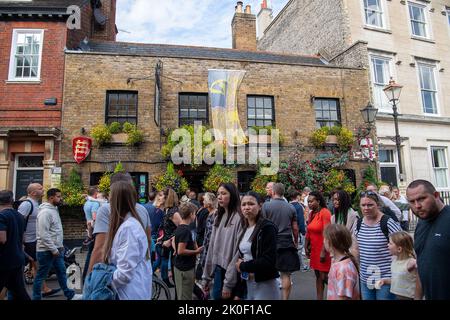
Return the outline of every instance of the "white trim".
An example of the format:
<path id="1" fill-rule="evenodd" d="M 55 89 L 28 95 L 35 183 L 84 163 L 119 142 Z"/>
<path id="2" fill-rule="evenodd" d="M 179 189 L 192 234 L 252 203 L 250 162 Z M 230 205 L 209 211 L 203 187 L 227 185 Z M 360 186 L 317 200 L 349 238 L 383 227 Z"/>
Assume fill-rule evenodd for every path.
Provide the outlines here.
<path id="1" fill-rule="evenodd" d="M 44 29 L 13 29 L 13 32 L 11 45 L 10 60 L 9 66 L 8 81 L 19 82 L 35 82 L 40 81 L 41 70 L 42 64 L 42 55 L 44 43 Z M 37 77 L 19 78 L 15 77 L 15 68 L 16 70 L 15 61 L 15 54 L 17 43 L 17 39 L 19 34 L 23 34 L 27 34 L 25 33 L 39 34 L 41 43 L 40 42 L 40 47 L 38 67 Z M 30 71 L 31 73 L 31 68 Z"/>
<path id="2" fill-rule="evenodd" d="M 414 1 L 407 1 L 406 7 L 407 13 L 408 22 L 410 33 L 412 39 L 417 39 L 422 40 L 420 39 L 429 40 L 433 40 L 433 34 L 431 26 L 431 21 L 429 15 L 429 4 L 422 3 Z M 420 7 L 423 9 L 425 22 L 425 27 L 426 37 L 417 35 L 416 36 L 413 32 L 412 23 L 409 8 L 410 8 L 410 4 L 413 6 Z"/>
<path id="3" fill-rule="evenodd" d="M 28 168 L 19 168 L 18 166 L 18 162 L 19 164 L 18 158 L 22 156 L 43 156 L 45 161 L 45 155 L 42 153 L 17 153 L 19 154 L 15 154 L 14 163 L 13 185 L 13 190 L 14 198 L 16 197 L 16 193 L 15 195 L 17 184 L 17 175 L 18 171 L 25 171 L 25 170 L 29 171 L 33 170 L 34 171 L 42 171 L 43 174 L 44 172 L 44 167 Z"/>
<path id="4" fill-rule="evenodd" d="M 429 161 L 431 169 L 431 173 L 433 181 L 432 181 L 434 186 L 435 186 L 438 191 L 450 191 L 450 178 L 449 171 L 450 173 L 449 162 L 449 144 L 438 144 L 430 143 L 427 148 L 428 152 Z M 445 159 L 447 166 L 447 187 L 442 188 L 437 186 L 437 182 L 436 178 L 434 164 L 433 166 L 432 148 L 441 148 L 445 149 L 444 156 L 445 154 Z"/>
<path id="5" fill-rule="evenodd" d="M 394 162 L 379 162 L 380 168 L 380 173 L 382 167 L 391 168 L 395 168 L 396 174 L 397 185 L 401 184 L 400 183 L 400 172 L 398 162 L 398 155 L 395 146 L 384 146 L 380 147 L 378 152 L 381 150 L 385 150 L 392 151 L 393 159 Z"/>
<path id="6" fill-rule="evenodd" d="M 416 75 L 418 82 L 418 89 L 419 87 L 418 97 L 420 102 L 421 110 L 421 114 L 424 115 L 434 117 L 439 117 L 441 116 L 440 109 L 440 93 L 439 95 L 440 90 L 440 86 L 436 72 L 438 68 L 438 62 L 436 62 L 426 61 L 419 58 L 415 58 L 416 63 L 417 67 L 417 71 Z M 422 92 L 420 70 L 420 65 L 428 66 L 433 68 L 433 75 L 436 88 L 436 98 L 435 96 L 436 104 L 436 113 L 429 113 L 425 112 L 424 107 L 424 105 L 422 97 Z"/>
<path id="7" fill-rule="evenodd" d="M 375 93 L 375 81 L 374 83 L 375 77 L 375 72 L 372 61 L 373 58 L 377 58 L 381 60 L 387 60 L 388 62 L 389 73 L 389 77 L 393 77 L 396 78 L 396 70 L 394 66 L 394 60 L 395 54 L 382 53 L 371 50 L 369 50 L 369 63 L 370 81 L 372 88 L 373 93 Z M 385 112 L 391 114 L 393 113 L 392 105 L 390 104 L 390 108 L 379 108 L 380 106 L 376 105 L 375 96 L 373 96 L 373 102 L 376 108 L 378 108 L 380 112 Z M 384 85 L 388 85 L 388 81 L 387 83 Z M 389 79 L 386 80 L 389 81 Z"/>
<path id="8" fill-rule="evenodd" d="M 389 16 L 386 3 L 385 4 L 385 0 L 379 0 L 379 2 L 381 9 L 381 21 L 382 25 L 381 27 L 376 25 L 368 24 L 366 20 L 366 16 L 364 0 L 360 0 L 361 9 L 363 26 L 365 27 L 382 30 L 383 31 L 389 31 L 390 29 Z"/>

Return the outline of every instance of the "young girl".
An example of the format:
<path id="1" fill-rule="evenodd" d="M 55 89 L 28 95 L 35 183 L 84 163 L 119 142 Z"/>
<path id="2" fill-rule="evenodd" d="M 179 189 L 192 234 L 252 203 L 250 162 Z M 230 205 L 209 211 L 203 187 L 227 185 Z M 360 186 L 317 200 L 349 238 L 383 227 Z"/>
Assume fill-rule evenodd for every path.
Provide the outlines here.
<path id="1" fill-rule="evenodd" d="M 350 232 L 344 225 L 338 224 L 329 224 L 324 231 L 324 245 L 326 249 L 330 253 L 333 258 L 333 262 L 328 275 L 328 281 L 327 300 L 360 300 L 359 275 L 358 265 L 354 256 L 349 252 L 352 244 L 352 237 Z"/>
<path id="2" fill-rule="evenodd" d="M 389 250 L 393 257 L 393 260 L 391 264 L 391 279 L 382 279 L 376 284 L 379 286 L 391 283 L 391 293 L 395 294 L 399 300 L 410 300 L 414 299 L 416 286 L 417 274 L 416 259 L 413 247 L 413 239 L 405 230 L 391 234 L 388 246 Z"/>

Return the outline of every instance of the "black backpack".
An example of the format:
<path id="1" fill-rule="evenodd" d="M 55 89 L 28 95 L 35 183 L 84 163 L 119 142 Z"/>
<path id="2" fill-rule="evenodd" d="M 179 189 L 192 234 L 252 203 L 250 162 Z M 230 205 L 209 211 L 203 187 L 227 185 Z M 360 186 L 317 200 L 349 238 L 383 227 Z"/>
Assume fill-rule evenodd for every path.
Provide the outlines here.
<path id="1" fill-rule="evenodd" d="M 395 222 L 399 223 L 399 221 L 394 211 L 387 206 L 385 206 L 381 208 L 381 211 L 386 215 L 393 219 Z"/>
<path id="2" fill-rule="evenodd" d="M 24 230 L 26 231 L 27 227 L 28 221 L 33 212 L 34 208 L 33 202 L 28 199 L 24 199 L 26 200 L 19 200 L 14 202 L 13 204 L 13 208 L 18 211 L 18 210 L 20 206 L 23 202 L 29 202 L 31 206 L 31 208 L 26 217 L 25 220 Z"/>
<path id="3" fill-rule="evenodd" d="M 388 241 L 389 243 L 389 236 L 388 221 L 390 217 L 384 213 L 380 221 L 380 226 L 381 230 Z M 355 234 L 358 234 L 360 230 L 363 218 L 358 218 L 357 220 L 357 224 L 356 229 L 357 233 Z"/>

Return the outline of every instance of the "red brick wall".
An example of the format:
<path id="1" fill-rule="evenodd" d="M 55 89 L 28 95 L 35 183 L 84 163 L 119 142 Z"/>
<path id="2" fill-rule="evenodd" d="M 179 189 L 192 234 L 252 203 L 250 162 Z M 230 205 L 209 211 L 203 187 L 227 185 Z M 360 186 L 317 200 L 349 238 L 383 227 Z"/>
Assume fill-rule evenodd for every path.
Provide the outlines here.
<path id="1" fill-rule="evenodd" d="M 61 111 L 63 92 L 64 68 L 64 50 L 67 40 L 66 24 L 63 22 L 30 22 L 26 21 L 8 22 L 0 21 L 0 58 L 2 62 L 0 66 L 0 126 L 13 126 L 60 127 L 61 123 Z M 44 29 L 44 38 L 41 67 L 41 76 L 40 83 L 29 84 L 23 83 L 5 83 L 8 79 L 9 67 L 13 29 Z M 45 99 L 53 97 L 57 99 L 57 106 L 44 106 Z"/>
<path id="2" fill-rule="evenodd" d="M 88 2 L 88 4 L 84 6 L 81 10 L 81 30 L 71 30 L 67 29 L 67 48 L 72 49 L 77 48 L 82 40 L 86 37 L 89 39 L 91 38 L 93 22 L 93 17 L 92 19 L 93 11 L 91 6 Z"/>

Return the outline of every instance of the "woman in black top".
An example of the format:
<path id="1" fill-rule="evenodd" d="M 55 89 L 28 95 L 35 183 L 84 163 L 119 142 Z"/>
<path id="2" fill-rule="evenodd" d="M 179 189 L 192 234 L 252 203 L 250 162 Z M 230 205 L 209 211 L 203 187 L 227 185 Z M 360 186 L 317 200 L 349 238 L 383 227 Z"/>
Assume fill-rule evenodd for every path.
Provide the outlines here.
<path id="1" fill-rule="evenodd" d="M 250 191 L 243 198 L 241 204 L 242 213 L 246 219 L 246 228 L 239 245 L 241 257 L 236 264 L 237 269 L 241 274 L 242 279 L 246 280 L 247 284 L 247 300 L 280 300 L 280 292 L 276 280 L 279 276 L 276 266 L 276 247 L 277 227 L 269 220 L 263 217 L 261 213 L 260 197 L 257 193 Z"/>

